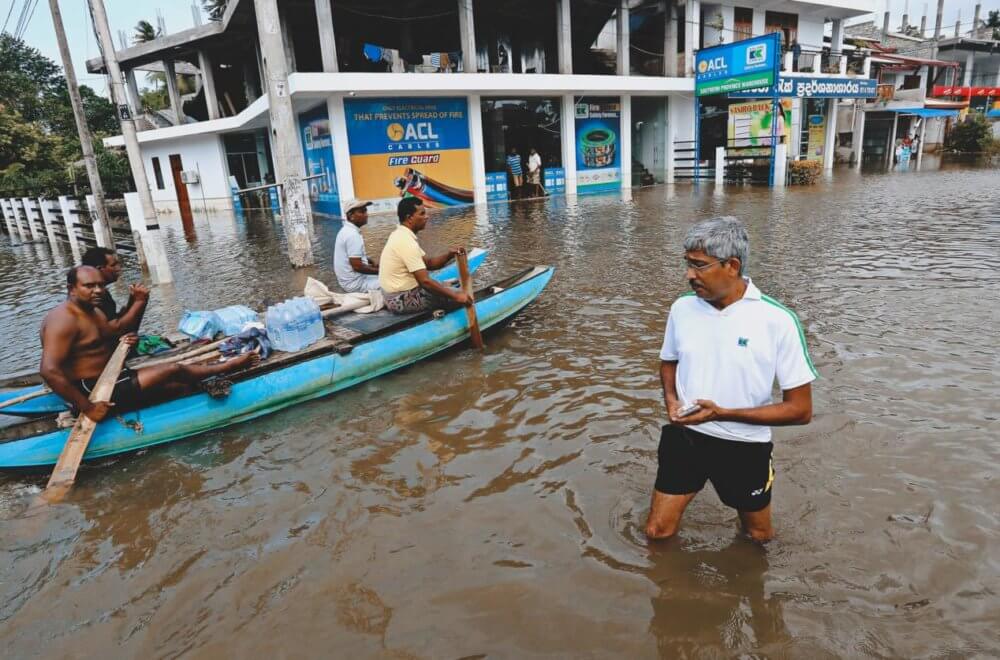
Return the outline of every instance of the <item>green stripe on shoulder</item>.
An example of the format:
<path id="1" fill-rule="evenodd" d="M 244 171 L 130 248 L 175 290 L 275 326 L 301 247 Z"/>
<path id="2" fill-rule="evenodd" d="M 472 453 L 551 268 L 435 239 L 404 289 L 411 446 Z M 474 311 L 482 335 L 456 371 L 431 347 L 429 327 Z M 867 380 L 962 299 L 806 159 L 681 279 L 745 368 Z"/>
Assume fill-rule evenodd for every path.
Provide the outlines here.
<path id="1" fill-rule="evenodd" d="M 772 297 L 762 294 L 761 299 L 765 302 L 774 306 L 782 310 L 791 316 L 795 324 L 800 340 L 804 356 L 810 369 L 815 377 L 820 377 L 812 361 L 808 351 L 804 330 L 795 312 Z"/>
<path id="2" fill-rule="evenodd" d="M 679 296 L 678 295 L 678 299 L 681 298 L 693 296 L 696 294 L 692 291 L 687 291 L 689 292 L 684 293 Z"/>

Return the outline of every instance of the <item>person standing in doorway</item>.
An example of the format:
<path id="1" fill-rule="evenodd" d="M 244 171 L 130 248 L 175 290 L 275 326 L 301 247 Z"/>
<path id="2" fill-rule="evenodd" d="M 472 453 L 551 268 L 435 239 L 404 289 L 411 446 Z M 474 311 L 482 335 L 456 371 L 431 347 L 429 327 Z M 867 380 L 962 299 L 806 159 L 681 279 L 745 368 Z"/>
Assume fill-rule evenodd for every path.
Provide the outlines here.
<path id="1" fill-rule="evenodd" d="M 334 268 L 338 282 L 344 291 L 350 293 L 363 293 L 379 288 L 378 263 L 368 258 L 360 228 L 366 226 L 368 219 L 367 207 L 373 203 L 368 200 L 351 199 L 345 206 L 345 220 L 335 239 Z"/>
<path id="2" fill-rule="evenodd" d="M 793 63 L 793 71 L 798 73 L 799 69 L 799 63 L 802 49 L 797 39 L 792 41 L 791 48 Z"/>
<path id="3" fill-rule="evenodd" d="M 531 148 L 529 155 L 527 167 L 527 182 L 531 187 L 531 194 L 534 196 L 542 196 L 546 193 L 542 184 L 542 160 L 540 155 L 535 148 Z"/>
<path id="4" fill-rule="evenodd" d="M 506 159 L 507 169 L 511 179 L 511 188 L 512 198 L 521 196 L 521 190 L 523 182 L 523 174 L 521 158 L 516 148 L 512 147 Z"/>
<path id="5" fill-rule="evenodd" d="M 773 480 L 771 426 L 808 424 L 812 415 L 811 383 L 818 375 L 809 357 L 804 333 L 794 312 L 760 291 L 746 274 L 750 244 L 745 227 L 734 217 L 719 217 L 699 223 L 689 230 L 684 241 L 686 275 L 693 292 L 683 295 L 671 305 L 662 346 L 660 374 L 669 423 L 663 427 L 658 450 L 658 470 L 645 532 L 650 539 L 662 539 L 676 534 L 685 509 L 709 479 L 724 504 L 737 510 L 743 530 L 755 541 L 766 542 L 772 538 L 771 501 Z M 773 403 L 770 395 L 775 379 L 782 391 L 782 402 Z"/>

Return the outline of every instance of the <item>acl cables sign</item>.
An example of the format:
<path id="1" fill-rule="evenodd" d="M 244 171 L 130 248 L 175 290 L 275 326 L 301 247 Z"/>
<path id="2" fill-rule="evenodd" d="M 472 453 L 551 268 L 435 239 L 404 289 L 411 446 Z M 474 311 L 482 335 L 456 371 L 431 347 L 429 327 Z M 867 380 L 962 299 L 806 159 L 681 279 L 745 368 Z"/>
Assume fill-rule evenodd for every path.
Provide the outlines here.
<path id="1" fill-rule="evenodd" d="M 414 196 L 435 207 L 471 204 L 473 200 L 467 102 L 464 98 L 381 98 L 345 100 L 346 123 L 356 197 L 376 200 L 376 211 L 392 210 L 400 197 Z"/>

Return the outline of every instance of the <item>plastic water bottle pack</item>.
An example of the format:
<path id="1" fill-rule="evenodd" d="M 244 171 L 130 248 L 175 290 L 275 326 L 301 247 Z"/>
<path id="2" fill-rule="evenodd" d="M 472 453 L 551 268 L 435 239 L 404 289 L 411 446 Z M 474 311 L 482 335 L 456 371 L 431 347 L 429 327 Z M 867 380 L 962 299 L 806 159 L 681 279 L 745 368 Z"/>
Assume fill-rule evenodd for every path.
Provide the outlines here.
<path id="1" fill-rule="evenodd" d="M 299 351 L 317 342 L 326 335 L 319 307 L 311 298 L 298 297 L 268 307 L 265 315 L 267 332 L 273 347 L 278 350 L 288 352 Z"/>
<path id="2" fill-rule="evenodd" d="M 242 305 L 234 305 L 219 309 L 214 312 L 219 320 L 223 334 L 227 336 L 233 336 L 239 334 L 244 328 L 247 323 L 259 321 L 259 316 L 254 310 Z"/>

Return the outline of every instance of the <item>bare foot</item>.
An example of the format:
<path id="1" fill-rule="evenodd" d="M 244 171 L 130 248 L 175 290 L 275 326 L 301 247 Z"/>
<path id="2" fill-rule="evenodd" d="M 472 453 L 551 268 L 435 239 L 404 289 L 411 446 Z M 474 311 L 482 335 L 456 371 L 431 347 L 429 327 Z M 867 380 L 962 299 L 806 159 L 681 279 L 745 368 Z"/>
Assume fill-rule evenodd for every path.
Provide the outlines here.
<path id="1" fill-rule="evenodd" d="M 225 364 L 227 368 L 225 373 L 230 373 L 241 369 L 255 367 L 260 361 L 260 357 L 257 351 L 253 351 L 228 359 Z"/>

